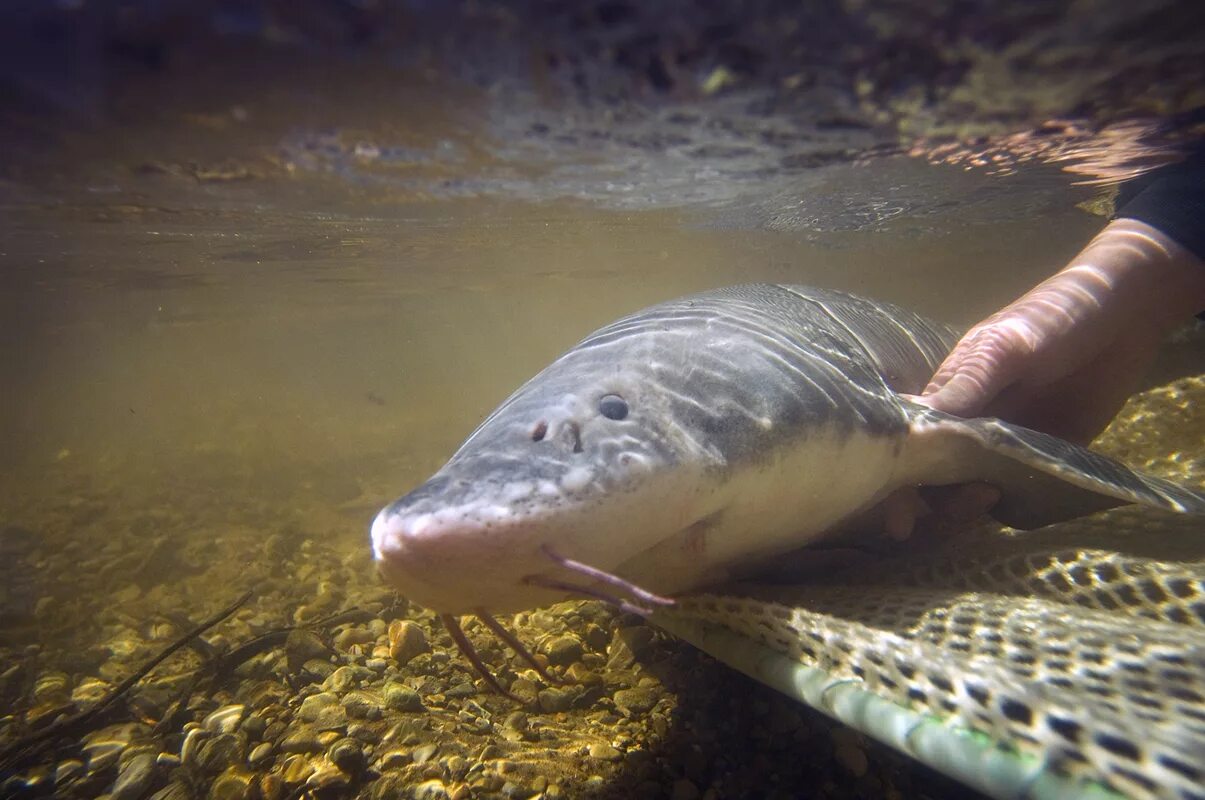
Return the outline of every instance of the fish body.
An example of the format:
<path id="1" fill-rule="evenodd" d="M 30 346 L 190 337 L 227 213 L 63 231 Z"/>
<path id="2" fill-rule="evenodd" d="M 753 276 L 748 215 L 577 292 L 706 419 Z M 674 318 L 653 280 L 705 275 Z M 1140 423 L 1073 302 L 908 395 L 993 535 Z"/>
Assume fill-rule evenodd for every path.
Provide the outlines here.
<path id="1" fill-rule="evenodd" d="M 371 527 L 374 554 L 385 577 L 412 600 L 445 614 L 518 611 L 563 599 L 539 581 L 563 574 L 551 551 L 663 595 L 685 592 L 740 577 L 816 540 L 901 487 L 985 480 L 1002 487 L 996 517 L 1019 527 L 1034 527 L 1129 501 L 1180 511 L 1205 512 L 1205 499 L 1198 493 L 1133 471 L 1101 455 L 1046 435 L 991 419 L 962 420 L 916 404 L 901 395 L 919 392 L 959 336 L 954 329 L 895 306 L 836 291 L 785 285 L 753 284 L 724 288 L 666 302 L 625 317 L 591 334 L 526 383 L 481 423 L 442 469 L 425 483 L 380 511 Z"/>

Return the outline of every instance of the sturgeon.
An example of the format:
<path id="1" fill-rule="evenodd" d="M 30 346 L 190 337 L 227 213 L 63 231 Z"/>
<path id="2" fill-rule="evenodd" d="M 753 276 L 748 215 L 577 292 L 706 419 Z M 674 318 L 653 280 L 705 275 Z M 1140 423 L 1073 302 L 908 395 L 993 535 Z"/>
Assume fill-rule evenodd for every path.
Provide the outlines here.
<path id="1" fill-rule="evenodd" d="M 754 284 L 718 289 L 652 306 L 595 331 L 530 380 L 487 417 L 433 478 L 381 510 L 370 527 L 374 555 L 385 578 L 408 598 L 445 616 L 478 613 L 503 637 L 489 613 L 513 612 L 552 603 L 572 594 L 597 594 L 609 582 L 646 602 L 744 577 L 838 528 L 901 487 L 986 481 L 1002 491 L 991 515 L 1013 527 L 1028 529 L 1131 502 L 1176 512 L 1205 513 L 1205 496 L 1052 436 L 989 418 L 961 419 L 913 402 L 902 395 L 920 392 L 959 336 L 954 329 L 893 305 L 841 292 L 790 285 Z"/>

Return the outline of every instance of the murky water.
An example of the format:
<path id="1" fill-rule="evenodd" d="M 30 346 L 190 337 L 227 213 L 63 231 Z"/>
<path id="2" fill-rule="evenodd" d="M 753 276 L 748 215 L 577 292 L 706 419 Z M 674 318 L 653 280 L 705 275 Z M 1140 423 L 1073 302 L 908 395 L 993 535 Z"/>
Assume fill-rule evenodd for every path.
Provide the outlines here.
<path id="1" fill-rule="evenodd" d="M 4 565 L 0 737 L 6 740 L 96 698 L 171 639 L 248 588 L 257 593 L 214 647 L 357 605 L 381 623 L 365 641 L 338 643 L 331 664 L 258 706 L 231 682 L 152 735 L 170 708 L 179 679 L 144 693 L 132 716 L 146 729 L 105 734 L 121 741 L 122 775 L 137 752 L 168 753 L 135 797 L 175 784 L 185 722 L 237 703 L 281 733 L 299 699 L 329 682 L 334 665 L 380 661 L 398 638 L 384 627 L 409 613 L 373 575 L 365 529 L 376 509 L 430 475 L 483 416 L 518 384 L 592 329 L 630 310 L 697 289 L 761 279 L 849 289 L 959 324 L 971 324 L 1063 264 L 1104 222 L 1084 208 L 1101 195 L 1055 166 L 1032 162 L 1005 176 L 909 156 L 871 124 L 833 118 L 819 128 L 768 111 L 746 130 L 732 128 L 747 96 L 714 90 L 647 101 L 654 111 L 633 117 L 593 106 L 534 102 L 547 88 L 516 94 L 505 73 L 491 86 L 436 67 L 439 58 L 322 57 L 322 50 L 220 36 L 172 48 L 154 68 L 97 51 L 62 73 L 51 67 L 53 50 L 6 77 L 18 90 L 6 110 L 0 258 L 0 506 Z M 434 726 L 381 741 L 397 720 L 378 715 L 330 729 L 362 742 L 376 767 L 394 750 L 408 786 L 444 780 L 453 796 L 493 796 L 506 781 L 480 783 L 445 757 L 479 760 L 491 734 Z M 541 765 L 563 796 L 608 791 L 619 752 L 648 746 L 614 705 L 574 705 L 600 731 L 595 761 L 571 766 L 528 745 L 506 751 L 514 762 Z M 190 790 L 204 796 L 222 775 L 224 796 L 285 796 L 309 779 L 315 792 L 373 791 L 363 775 L 322 785 L 310 773 L 256 785 L 242 771 L 294 768 L 286 747 L 247 762 L 262 732 L 243 735 L 239 759 L 184 764 Z M 429 693 L 428 706 L 447 716 L 465 713 L 453 689 L 472 683 L 459 665 L 424 654 L 411 674 L 389 663 L 390 678 Z M 105 791 L 119 771 L 90 752 L 58 786 L 80 796 Z M 890 766 L 833 768 L 863 791 L 887 796 L 912 780 Z M 718 778 L 695 761 L 674 767 L 690 789 L 635 771 L 628 777 L 684 799 Z M 55 767 L 78 757 L 70 744 L 20 779 L 48 792 Z M 601 671 L 615 642 L 603 631 L 586 665 Z M 443 749 L 439 769 L 424 769 L 415 749 L 431 741 Z M 264 661 L 251 673 L 264 692 L 277 662 Z M 478 694 L 504 733 L 509 710 Z M 539 768 L 511 781 L 537 794 Z M 572 730 L 575 723 L 549 713 L 544 730 Z M 809 725 L 771 718 L 802 741 Z M 306 752 L 330 768 L 329 740 Z M 720 85 L 727 78 L 713 66 L 697 74 Z M 370 673 L 356 678 L 370 694 L 381 689 Z M 207 736 L 228 735 L 219 722 L 206 723 Z M 605 615 L 591 610 L 584 621 L 606 627 Z"/>

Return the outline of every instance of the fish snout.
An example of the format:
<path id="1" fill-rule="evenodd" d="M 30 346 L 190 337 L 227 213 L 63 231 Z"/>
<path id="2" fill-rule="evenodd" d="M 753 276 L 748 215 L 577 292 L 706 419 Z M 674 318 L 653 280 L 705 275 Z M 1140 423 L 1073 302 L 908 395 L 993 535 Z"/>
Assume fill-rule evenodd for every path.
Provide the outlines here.
<path id="1" fill-rule="evenodd" d="M 375 562 L 386 581 L 411 601 L 440 613 L 462 614 L 511 605 L 510 595 L 517 591 L 531 591 L 518 580 L 530 567 L 524 554 L 528 550 L 510 536 L 499 536 L 495 525 L 440 512 L 415 513 L 386 507 L 376 515 L 370 530 Z"/>

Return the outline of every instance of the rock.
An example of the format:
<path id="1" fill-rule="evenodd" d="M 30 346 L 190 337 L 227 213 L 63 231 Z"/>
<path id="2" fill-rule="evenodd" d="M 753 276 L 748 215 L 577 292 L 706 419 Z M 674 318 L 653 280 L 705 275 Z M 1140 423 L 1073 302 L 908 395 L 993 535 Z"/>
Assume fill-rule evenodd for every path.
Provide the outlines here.
<path id="1" fill-rule="evenodd" d="M 406 712 L 421 712 L 426 710 L 418 693 L 409 687 L 399 683 L 392 682 L 386 684 L 384 690 L 384 702 L 387 707 L 394 710 Z"/>
<path id="2" fill-rule="evenodd" d="M 252 788 L 254 775 L 240 768 L 232 767 L 224 772 L 216 778 L 209 788 L 208 800 L 247 800 L 253 795 Z"/>
<path id="3" fill-rule="evenodd" d="M 196 756 L 196 766 L 206 772 L 217 773 L 242 763 L 244 744 L 237 734 L 219 734 L 202 744 Z"/>
<path id="4" fill-rule="evenodd" d="M 394 769 L 399 769 L 412 763 L 413 760 L 410 754 L 401 750 L 391 750 L 382 755 L 379 761 L 379 769 L 383 771 Z"/>
<path id="5" fill-rule="evenodd" d="M 411 754 L 414 763 L 419 764 L 424 764 L 435 756 L 438 751 L 438 744 L 429 743 L 420 746 L 414 749 Z"/>
<path id="6" fill-rule="evenodd" d="M 424 631 L 417 623 L 407 620 L 396 620 L 389 625 L 388 633 L 390 656 L 401 665 L 405 665 L 417 655 L 432 651 Z"/>
<path id="7" fill-rule="evenodd" d="M 261 716 L 257 714 L 249 714 L 242 722 L 240 728 L 251 740 L 258 740 L 263 738 L 266 732 L 268 725 L 265 719 Z"/>
<path id="8" fill-rule="evenodd" d="M 336 667 L 328 661 L 320 659 L 310 659 L 303 664 L 299 673 L 301 677 L 310 682 L 321 682 L 331 675 L 335 671 Z"/>
<path id="9" fill-rule="evenodd" d="M 534 736 L 530 728 L 528 715 L 521 711 L 514 711 L 504 720 L 502 733 L 503 737 L 510 741 L 519 741 L 532 739 Z"/>
<path id="10" fill-rule="evenodd" d="M 565 678 L 571 683 L 586 687 L 595 686 L 599 686 L 603 684 L 603 678 L 598 674 L 589 670 L 582 663 L 574 663 L 565 671 Z"/>
<path id="11" fill-rule="evenodd" d="M 609 636 L 607 630 L 595 623 L 589 623 L 586 627 L 584 633 L 585 644 L 593 651 L 603 651 L 606 647 L 609 641 Z"/>
<path id="12" fill-rule="evenodd" d="M 54 780 L 56 788 L 61 788 L 72 781 L 81 777 L 85 774 L 86 771 L 84 762 L 74 759 L 70 759 L 59 762 L 55 769 L 54 776 Z"/>
<path id="13" fill-rule="evenodd" d="M 203 744 L 211 738 L 212 734 L 198 726 L 187 730 L 181 745 L 180 754 L 181 762 L 187 766 L 195 766 L 198 755 Z"/>
<path id="14" fill-rule="evenodd" d="M 507 780 L 501 788 L 501 794 L 509 800 L 525 800 L 533 796 L 536 792 L 533 788 L 519 783 L 513 780 Z"/>
<path id="15" fill-rule="evenodd" d="M 525 704 L 530 704 L 537 701 L 539 690 L 539 686 L 533 681 L 523 677 L 519 677 L 512 682 L 509 688 L 510 692 Z"/>
<path id="16" fill-rule="evenodd" d="M 121 769 L 117 778 L 111 790 L 111 800 L 138 800 L 147 792 L 155 778 L 156 759 L 154 753 L 144 752 L 136 755 L 129 759 Z"/>
<path id="17" fill-rule="evenodd" d="M 287 784 L 296 785 L 305 782 L 314 771 L 314 767 L 304 755 L 290 755 L 284 762 L 280 771 L 280 776 Z"/>
<path id="18" fill-rule="evenodd" d="M 355 671 L 352 667 L 346 666 L 338 668 L 329 676 L 323 681 L 323 688 L 327 691 L 342 694 L 354 689 L 358 684 Z"/>
<path id="19" fill-rule="evenodd" d="M 163 788 L 151 795 L 149 800 L 194 800 L 194 796 L 192 790 L 186 783 L 179 781 L 172 781 Z"/>
<path id="20" fill-rule="evenodd" d="M 324 747 L 315 730 L 303 727 L 289 732 L 278 744 L 280 751 L 287 753 L 309 753 L 320 752 Z"/>
<path id="21" fill-rule="evenodd" d="M 543 643 L 541 650 L 547 657 L 550 664 L 565 666 L 581 660 L 584 650 L 582 642 L 574 636 L 566 635 L 552 638 Z"/>
<path id="22" fill-rule="evenodd" d="M 642 687 L 616 691 L 613 699 L 616 707 L 626 712 L 630 715 L 640 715 L 648 712 L 655 706 L 658 700 L 658 693 L 648 687 Z"/>
<path id="23" fill-rule="evenodd" d="M 309 630 L 297 628 L 291 631 L 288 635 L 285 646 L 290 671 L 295 671 L 308 661 L 316 659 L 326 660 L 330 655 L 330 650 L 316 634 Z"/>
<path id="24" fill-rule="evenodd" d="M 346 789 L 350 783 L 348 776 L 341 771 L 329 765 L 317 769 L 306 781 L 306 785 L 313 788 L 318 796 L 335 795 L 343 794 L 340 790 Z"/>
<path id="25" fill-rule="evenodd" d="M 55 705 L 64 705 L 69 702 L 72 694 L 70 678 L 65 672 L 51 671 L 39 675 L 34 684 L 33 691 L 33 697 L 36 704 Z"/>
<path id="26" fill-rule="evenodd" d="M 357 719 L 380 719 L 383 699 L 374 693 L 356 690 L 348 693 L 342 698 L 341 703 L 349 717 Z"/>
<path id="27" fill-rule="evenodd" d="M 449 796 L 446 785 L 440 780 L 436 779 L 432 779 L 419 784 L 413 788 L 413 794 L 414 800 L 449 800 Z"/>
<path id="28" fill-rule="evenodd" d="M 248 757 L 248 762 L 252 767 L 259 766 L 262 762 L 266 762 L 273 754 L 275 747 L 271 742 L 263 742 L 252 749 Z"/>
<path id="29" fill-rule="evenodd" d="M 236 730 L 244 715 L 246 707 L 240 704 L 223 706 L 206 716 L 202 723 L 202 727 L 212 733 L 232 733 Z"/>
<path id="30" fill-rule="evenodd" d="M 133 732 L 129 726 L 118 725 L 104 728 L 88 736 L 82 749 L 87 758 L 88 774 L 93 775 L 116 767 L 122 754 L 131 742 Z"/>
<path id="31" fill-rule="evenodd" d="M 334 645 L 336 649 L 345 652 L 353 645 L 367 645 L 375 642 L 376 636 L 367 628 L 353 626 L 345 629 L 338 633 L 334 639 Z"/>
<path id="32" fill-rule="evenodd" d="M 319 729 L 329 729 L 344 726 L 347 720 L 347 712 L 339 703 L 339 699 L 334 693 L 322 692 L 303 699 L 297 714 L 300 720 L 311 723 Z"/>
<path id="33" fill-rule="evenodd" d="M 590 757 L 605 761 L 618 761 L 623 757 L 621 752 L 617 749 L 610 745 L 601 743 L 596 743 L 589 746 L 588 752 Z"/>
<path id="34" fill-rule="evenodd" d="M 341 770 L 350 775 L 356 775 L 362 771 L 366 763 L 364 753 L 360 744 L 353 739 L 344 738 L 335 742 L 328 752 L 328 759 Z"/>
<path id="35" fill-rule="evenodd" d="M 538 692 L 538 703 L 541 710 L 550 713 L 564 712 L 570 710 L 577 695 L 569 690 L 556 687 L 548 687 Z"/>
<path id="36" fill-rule="evenodd" d="M 71 693 L 71 701 L 83 710 L 87 710 L 106 697 L 112 689 L 111 684 L 96 677 L 89 676 L 81 679 Z"/>
<path id="37" fill-rule="evenodd" d="M 382 733 L 378 726 L 365 723 L 353 722 L 348 724 L 347 733 L 348 736 L 366 744 L 373 745 L 379 744 L 382 737 Z"/>
<path id="38" fill-rule="evenodd" d="M 445 692 L 445 696 L 451 698 L 465 698 L 472 697 L 478 694 L 478 689 L 474 683 L 466 680 L 450 688 Z"/>
<path id="39" fill-rule="evenodd" d="M 607 665 L 609 669 L 626 669 L 633 665 L 637 658 L 642 658 L 651 648 L 654 637 L 654 632 L 646 626 L 639 625 L 616 629 L 608 649 L 608 661 Z"/>
<path id="40" fill-rule="evenodd" d="M 546 632 L 551 632 L 559 629 L 563 627 L 563 620 L 554 613 L 544 609 L 539 609 L 531 612 L 528 616 L 528 621 L 530 625 Z"/>

